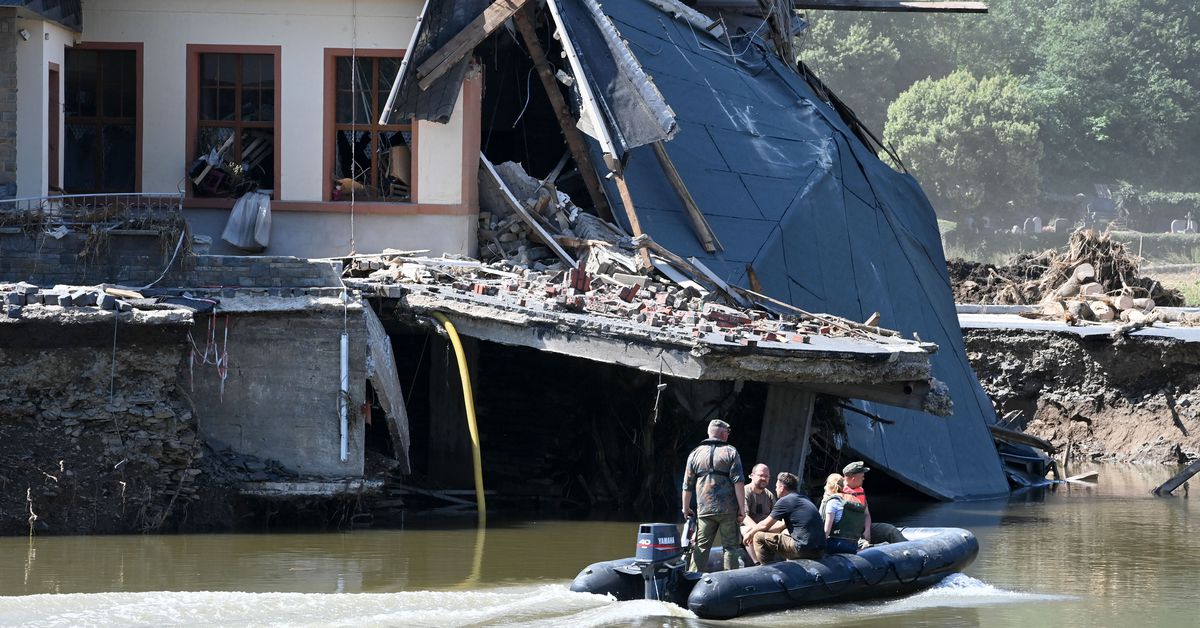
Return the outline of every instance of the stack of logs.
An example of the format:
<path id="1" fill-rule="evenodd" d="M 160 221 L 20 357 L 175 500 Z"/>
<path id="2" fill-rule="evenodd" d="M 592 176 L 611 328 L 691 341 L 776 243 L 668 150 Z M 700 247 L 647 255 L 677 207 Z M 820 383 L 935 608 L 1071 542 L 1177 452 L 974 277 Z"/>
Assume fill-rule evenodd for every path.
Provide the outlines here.
<path id="1" fill-rule="evenodd" d="M 1108 292 L 1100 281 L 1095 268 L 1091 263 L 1081 263 L 1075 267 L 1066 280 L 1043 300 L 1041 315 L 1061 319 L 1071 323 L 1090 321 L 1103 323 L 1120 322 L 1140 326 L 1150 325 L 1156 322 L 1176 322 L 1188 324 L 1200 324 L 1200 317 L 1193 314 L 1157 309 L 1155 301 L 1149 297 L 1135 298 L 1125 288 Z"/>

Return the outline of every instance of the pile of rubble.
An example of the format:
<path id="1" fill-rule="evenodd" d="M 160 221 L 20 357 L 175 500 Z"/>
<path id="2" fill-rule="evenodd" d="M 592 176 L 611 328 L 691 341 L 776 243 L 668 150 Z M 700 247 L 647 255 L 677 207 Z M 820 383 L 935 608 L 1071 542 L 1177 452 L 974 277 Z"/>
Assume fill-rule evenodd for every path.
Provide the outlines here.
<path id="1" fill-rule="evenodd" d="M 481 171 L 480 260 L 420 257 L 419 252 L 387 251 L 378 256 L 359 256 L 346 263 L 347 285 L 396 297 L 402 296 L 403 286 L 444 286 L 503 308 L 594 316 L 594 328 L 691 344 L 701 343 L 784 347 L 808 342 L 809 336 L 854 337 L 876 341 L 898 335 L 894 332 L 828 315 L 816 315 L 726 283 L 697 259 L 683 260 L 645 236 L 630 238 L 617 227 L 576 207 L 568 196 L 553 189 L 554 172 L 543 182 L 527 175 L 518 164 L 509 162 L 494 166 L 485 162 Z"/>
<path id="2" fill-rule="evenodd" d="M 1108 234 L 1083 229 L 1073 234 L 1065 251 L 1052 250 L 1018 256 L 1004 268 L 952 259 L 948 264 L 957 302 L 1011 305 L 1038 305 L 1041 309 L 1032 315 L 1044 318 L 1060 319 L 1072 324 L 1087 322 L 1121 322 L 1142 326 L 1159 321 L 1197 324 L 1196 316 L 1159 308 L 1183 305 L 1183 296 L 1178 290 L 1167 288 L 1153 279 L 1139 274 L 1138 260 Z"/>
<path id="3" fill-rule="evenodd" d="M 22 308 L 28 305 L 51 305 L 63 307 L 92 307 L 104 310 L 125 312 L 133 309 L 133 305 L 127 299 L 143 299 L 142 294 L 117 288 L 58 286 L 44 290 L 32 284 L 21 282 L 16 284 L 6 284 L 0 285 L 6 315 L 10 318 L 20 318 Z"/>
<path id="4" fill-rule="evenodd" d="M 753 346 L 763 343 L 786 344 L 807 342 L 810 335 L 846 336 L 855 330 L 832 321 L 803 320 L 797 316 L 784 316 L 772 319 L 762 310 L 736 308 L 717 303 L 693 286 L 683 287 L 657 277 L 620 272 L 605 274 L 576 269 L 540 271 L 513 267 L 465 264 L 452 260 L 412 259 L 396 258 L 394 267 L 372 273 L 370 279 L 376 281 L 388 275 L 403 284 L 440 285 L 488 299 L 500 307 L 591 315 L 637 328 L 660 338 L 697 339 Z"/>
<path id="5" fill-rule="evenodd" d="M 479 259 L 487 263 L 504 262 L 538 271 L 559 270 L 574 266 L 574 260 L 564 255 L 563 242 L 595 240 L 615 244 L 628 239 L 619 229 L 576 206 L 567 195 L 557 190 L 553 182 L 558 175 L 558 168 L 543 180 L 532 178 L 515 162 L 505 162 L 494 166 L 485 162 L 480 178 Z"/>
<path id="6" fill-rule="evenodd" d="M 728 286 L 719 289 L 673 272 L 675 278 L 657 270 L 638 270 L 637 255 L 607 243 L 592 241 L 574 250 L 581 251 L 578 268 L 521 267 L 510 260 L 488 264 L 475 260 L 422 257 L 403 252 L 387 252 L 379 257 L 355 258 L 346 267 L 347 285 L 391 297 L 403 297 L 406 291 L 427 290 L 449 296 L 456 294 L 503 311 L 519 311 L 560 316 L 577 315 L 584 324 L 598 332 L 692 345 L 700 343 L 776 348 L 808 343 L 813 336 L 862 338 L 877 342 L 896 336 L 895 332 L 827 315 L 816 315 Z M 650 257 L 657 265 L 663 261 L 657 256 Z"/>

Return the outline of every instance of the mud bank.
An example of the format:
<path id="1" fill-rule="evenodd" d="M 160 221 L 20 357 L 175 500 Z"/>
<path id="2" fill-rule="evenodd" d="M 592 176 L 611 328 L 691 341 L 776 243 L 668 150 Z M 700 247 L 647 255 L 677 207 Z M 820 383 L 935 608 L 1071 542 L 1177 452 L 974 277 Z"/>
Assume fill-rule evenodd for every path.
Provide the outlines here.
<path id="1" fill-rule="evenodd" d="M 1180 464 L 1200 457 L 1200 344 L 1159 338 L 1127 338 L 1115 341 L 1105 337 L 1084 338 L 1069 334 L 1007 330 L 963 330 L 968 357 L 987 393 L 1002 413 L 1020 409 L 1024 415 L 1014 427 L 1051 441 L 1071 458 L 1140 463 Z"/>
<path id="2" fill-rule="evenodd" d="M 214 446 L 207 433 L 220 426 L 220 394 L 204 394 L 217 378 L 216 372 L 193 359 L 195 319 L 190 310 L 137 310 L 120 313 L 93 308 L 24 307 L 18 318 L 0 317 L 0 460 L 0 535 L 26 534 L 51 535 L 228 530 L 256 526 L 284 506 L 305 509 L 312 505 L 302 497 L 267 507 L 242 493 L 246 483 L 314 480 L 273 460 Z M 249 353 L 255 349 L 244 341 L 239 346 Z"/>

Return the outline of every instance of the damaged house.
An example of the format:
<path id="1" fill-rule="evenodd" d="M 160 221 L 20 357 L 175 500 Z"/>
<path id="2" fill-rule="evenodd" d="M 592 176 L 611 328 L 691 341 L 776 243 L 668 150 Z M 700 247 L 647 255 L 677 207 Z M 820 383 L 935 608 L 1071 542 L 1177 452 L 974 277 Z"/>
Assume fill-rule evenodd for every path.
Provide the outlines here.
<path id="1" fill-rule="evenodd" d="M 15 117 L 0 118 L 0 184 L 11 200 L 0 201 L 0 281 L 6 281 L 0 365 L 27 380 L 23 393 L 2 400 L 5 414 L 48 434 L 65 417 L 82 427 L 53 435 L 80 452 L 91 428 L 105 433 L 102 457 L 134 459 L 147 470 L 145 497 L 168 526 L 206 493 L 200 487 L 224 465 L 237 492 L 256 500 L 385 492 L 390 504 L 429 494 L 458 505 L 480 451 L 488 489 L 567 505 L 654 508 L 673 503 L 674 476 L 708 416 L 737 419 L 743 455 L 785 469 L 824 471 L 840 459 L 860 456 L 921 492 L 944 500 L 1002 494 L 1008 487 L 986 425 L 996 417 L 965 361 L 932 210 L 914 180 L 877 160 L 868 134 L 815 78 L 781 60 L 798 21 L 790 11 L 698 12 L 674 0 L 409 2 L 380 0 L 305 5 L 276 1 L 195 3 L 97 0 L 84 3 L 21 2 L 0 6 L 0 49 L 14 49 L 15 63 L 0 68 L 0 85 L 16 85 Z M 72 364 L 78 349 L 90 356 L 82 393 L 20 366 L 37 356 Z M 151 349 L 168 375 L 138 371 L 136 355 Z M 50 343 L 30 338 L 55 326 L 71 330 Z M 452 326 L 466 340 L 456 354 L 446 334 Z M 136 422 L 140 439 L 128 439 L 122 421 Z M 478 414 L 477 434 L 462 418 Z"/>

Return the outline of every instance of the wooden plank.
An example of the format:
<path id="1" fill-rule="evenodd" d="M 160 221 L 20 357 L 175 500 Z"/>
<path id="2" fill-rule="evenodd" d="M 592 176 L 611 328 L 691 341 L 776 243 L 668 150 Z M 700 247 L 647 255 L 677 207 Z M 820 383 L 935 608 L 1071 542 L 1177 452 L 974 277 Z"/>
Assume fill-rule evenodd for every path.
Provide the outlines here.
<path id="1" fill-rule="evenodd" d="M 880 327 L 869 326 L 830 314 L 815 314 L 755 291 L 734 286 L 735 290 L 746 295 L 760 304 L 769 304 L 788 311 L 792 312 L 808 319 L 820 321 L 847 330 L 856 330 L 882 337 L 901 337 L 898 332 Z"/>
<path id="2" fill-rule="evenodd" d="M 207 164 L 200 174 L 193 179 L 192 184 L 199 185 L 214 167 L 212 164 Z M 217 153 L 219 159 L 229 147 L 233 144 L 236 134 L 231 134 L 229 138 L 218 148 Z"/>
<path id="3" fill-rule="evenodd" d="M 697 238 L 706 252 L 713 253 L 723 249 L 711 228 L 670 158 L 662 142 L 655 142 L 651 145 L 660 165 L 672 187 L 683 204 L 691 226 Z"/>
<path id="4" fill-rule="evenodd" d="M 1039 437 L 996 425 L 989 425 L 988 428 L 994 438 L 1007 442 L 1027 445 L 1047 452 L 1051 454 L 1055 453 L 1057 449 L 1053 444 Z"/>
<path id="5" fill-rule="evenodd" d="M 614 218 L 586 145 L 560 89 L 526 9 L 515 14 L 513 20 L 525 43 L 556 117 L 568 147 L 579 171 L 594 207 L 600 217 L 610 222 L 614 222 Z"/>
<path id="6" fill-rule="evenodd" d="M 649 235 L 643 235 L 634 239 L 633 243 L 636 247 L 653 251 L 676 268 L 691 274 L 693 279 L 712 286 L 712 291 L 721 292 L 727 296 L 733 302 L 735 298 L 722 290 L 721 286 L 712 283 L 704 272 L 678 255 L 657 243 Z"/>
<path id="7" fill-rule="evenodd" d="M 613 178 L 617 186 L 619 194 L 632 230 L 635 237 L 643 235 L 639 219 L 628 188 L 623 176 L 615 172 Z M 646 248 L 639 248 L 641 264 L 644 269 L 649 269 L 653 267 Z"/>
<path id="8" fill-rule="evenodd" d="M 613 140 L 609 132 L 587 76 L 579 59 L 577 50 L 570 38 L 570 32 L 562 18 L 555 0 L 547 0 L 546 5 L 557 29 L 555 35 L 559 39 L 572 71 L 581 100 L 583 114 L 591 118 L 594 131 L 604 153 L 606 164 L 613 173 L 620 174 L 622 156 L 618 154 Z"/>
<path id="9" fill-rule="evenodd" d="M 769 384 L 758 448 L 758 459 L 754 462 L 744 460 L 747 470 L 755 463 L 767 464 L 773 475 L 785 470 L 802 477 L 811 434 L 815 393 L 795 386 L 781 384 Z"/>
<path id="10" fill-rule="evenodd" d="M 528 0 L 496 0 L 462 30 L 443 46 L 431 54 L 417 69 L 420 89 L 426 90 L 440 77 L 464 57 L 473 51 L 480 43 L 494 32 L 518 11 L 525 6 Z"/>
<path id="11" fill-rule="evenodd" d="M 1067 477 L 1064 481 L 1069 482 L 1078 482 L 1096 480 L 1099 474 L 1098 471 L 1091 471 Z"/>
<path id="12" fill-rule="evenodd" d="M 412 470 L 410 455 L 411 437 L 409 419 L 390 338 L 374 310 L 366 306 L 363 313 L 367 329 L 367 349 L 373 366 L 369 378 L 384 414 L 384 420 L 387 427 L 395 459 L 399 462 L 398 471 L 403 474 L 410 474 Z"/>
<path id="13" fill-rule="evenodd" d="M 1162 495 L 1169 494 L 1186 482 L 1193 476 L 1200 471 L 1200 459 L 1198 459 L 1163 484 L 1153 490 L 1154 495 Z"/>
<path id="14" fill-rule="evenodd" d="M 576 267 L 578 261 L 573 258 L 562 248 L 551 234 L 531 215 L 520 201 L 513 195 L 486 156 L 481 151 L 480 156 L 481 162 L 498 185 L 508 203 L 522 219 L 544 243 L 570 267 Z"/>
<path id="15" fill-rule="evenodd" d="M 988 13 L 988 8 L 985 2 L 974 2 L 950 1 L 946 2 L 932 1 L 888 0 L 794 0 L 795 9 L 839 10 L 858 11 L 903 12 L 977 13 Z"/>
<path id="16" fill-rule="evenodd" d="M 145 297 L 139 292 L 125 288 L 113 286 L 106 286 L 104 289 L 107 294 L 125 299 L 140 299 Z"/>

